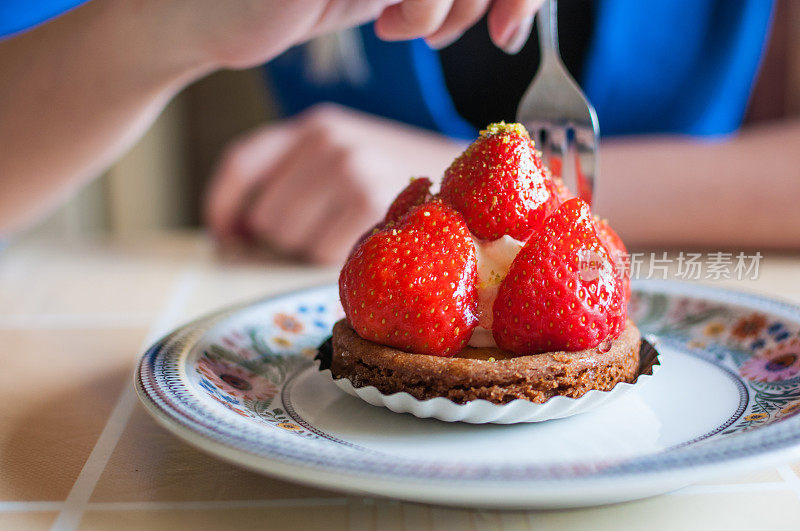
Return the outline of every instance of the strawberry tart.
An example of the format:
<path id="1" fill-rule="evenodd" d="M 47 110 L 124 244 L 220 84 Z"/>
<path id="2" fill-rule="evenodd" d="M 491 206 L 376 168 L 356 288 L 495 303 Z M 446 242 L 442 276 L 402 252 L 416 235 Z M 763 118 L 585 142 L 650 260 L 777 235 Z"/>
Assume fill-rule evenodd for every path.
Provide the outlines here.
<path id="1" fill-rule="evenodd" d="M 639 374 L 640 333 L 625 312 L 630 291 L 624 260 L 625 246 L 607 222 L 593 216 L 587 203 L 571 195 L 559 178 L 550 175 L 523 125 L 501 123 L 491 125 L 446 169 L 438 195 L 431 192 L 432 183 L 427 178 L 413 179 L 392 204 L 385 219 L 363 236 L 352 250 L 339 276 L 339 291 L 346 318 L 334 325 L 330 369 L 334 378 L 347 378 L 354 387 L 374 386 L 382 393 L 406 392 L 420 400 L 442 396 L 460 404 L 481 398 L 500 405 L 519 398 L 540 404 L 557 395 L 578 398 L 591 390 L 609 391 L 619 382 L 633 382 Z"/>

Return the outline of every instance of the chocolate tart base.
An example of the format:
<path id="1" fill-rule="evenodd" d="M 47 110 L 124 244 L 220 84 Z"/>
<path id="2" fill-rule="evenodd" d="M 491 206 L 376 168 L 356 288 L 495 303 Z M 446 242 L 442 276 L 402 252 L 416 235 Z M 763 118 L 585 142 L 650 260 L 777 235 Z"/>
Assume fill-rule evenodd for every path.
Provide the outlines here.
<path id="1" fill-rule="evenodd" d="M 609 391 L 618 383 L 635 381 L 639 373 L 640 333 L 632 321 L 628 321 L 625 329 L 606 352 L 596 348 L 570 352 L 554 352 L 523 356 L 514 356 L 494 348 L 478 348 L 468 347 L 452 358 L 410 353 L 362 339 L 344 319 L 333 327 L 331 369 L 333 378 L 348 378 L 355 387 L 374 386 L 385 395 L 404 391 L 421 400 L 442 396 L 460 404 L 480 398 L 500 405 L 519 398 L 540 404 L 557 395 L 578 398 L 593 389 Z"/>

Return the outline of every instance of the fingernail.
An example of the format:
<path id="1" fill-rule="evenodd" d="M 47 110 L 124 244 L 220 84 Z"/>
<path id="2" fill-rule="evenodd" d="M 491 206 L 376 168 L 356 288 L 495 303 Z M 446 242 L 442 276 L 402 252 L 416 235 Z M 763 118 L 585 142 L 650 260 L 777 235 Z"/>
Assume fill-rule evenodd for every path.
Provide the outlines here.
<path id="1" fill-rule="evenodd" d="M 526 43 L 531 33 L 533 22 L 533 15 L 523 20 L 507 39 L 505 44 L 501 47 L 507 54 L 512 55 L 519 53 Z"/>
<path id="2" fill-rule="evenodd" d="M 441 37 L 433 39 L 429 38 L 424 39 L 429 47 L 435 50 L 440 50 L 454 43 L 461 35 L 450 35 L 448 36 Z"/>

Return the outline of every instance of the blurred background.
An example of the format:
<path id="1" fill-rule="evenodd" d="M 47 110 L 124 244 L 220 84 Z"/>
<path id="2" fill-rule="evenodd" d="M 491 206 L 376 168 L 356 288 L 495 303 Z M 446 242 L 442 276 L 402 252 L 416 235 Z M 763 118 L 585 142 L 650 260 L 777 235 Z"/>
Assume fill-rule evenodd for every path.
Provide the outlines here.
<path id="1" fill-rule="evenodd" d="M 99 179 L 81 190 L 56 211 L 27 232 L 59 238 L 76 238 L 95 233 L 126 235 L 167 228 L 186 228 L 202 226 L 202 195 L 215 163 L 226 145 L 233 139 L 258 126 L 279 118 L 280 112 L 272 96 L 262 67 L 249 70 L 218 72 L 190 86 L 172 101 L 144 138 Z M 745 125 L 800 114 L 800 0 L 780 0 L 776 5 L 772 31 L 746 115 Z M 569 9 L 570 1 L 561 2 L 562 12 Z"/>

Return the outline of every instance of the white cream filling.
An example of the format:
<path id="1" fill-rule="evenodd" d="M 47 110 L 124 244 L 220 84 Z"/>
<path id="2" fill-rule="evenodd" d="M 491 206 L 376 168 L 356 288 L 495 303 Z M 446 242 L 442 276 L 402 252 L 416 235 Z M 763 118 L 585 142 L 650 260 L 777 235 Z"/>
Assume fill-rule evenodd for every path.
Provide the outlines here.
<path id="1" fill-rule="evenodd" d="M 468 344 L 474 347 L 495 347 L 496 345 L 492 336 L 493 306 L 500 284 L 507 274 L 514 259 L 523 247 L 524 243 L 509 236 L 505 235 L 498 239 L 486 242 L 473 238 L 476 250 L 478 275 L 478 316 L 479 324 L 473 332 Z"/>
<path id="2" fill-rule="evenodd" d="M 477 326 L 473 331 L 468 344 L 470 346 L 479 348 L 496 347 L 496 343 L 493 337 L 492 331 L 481 326 Z"/>

